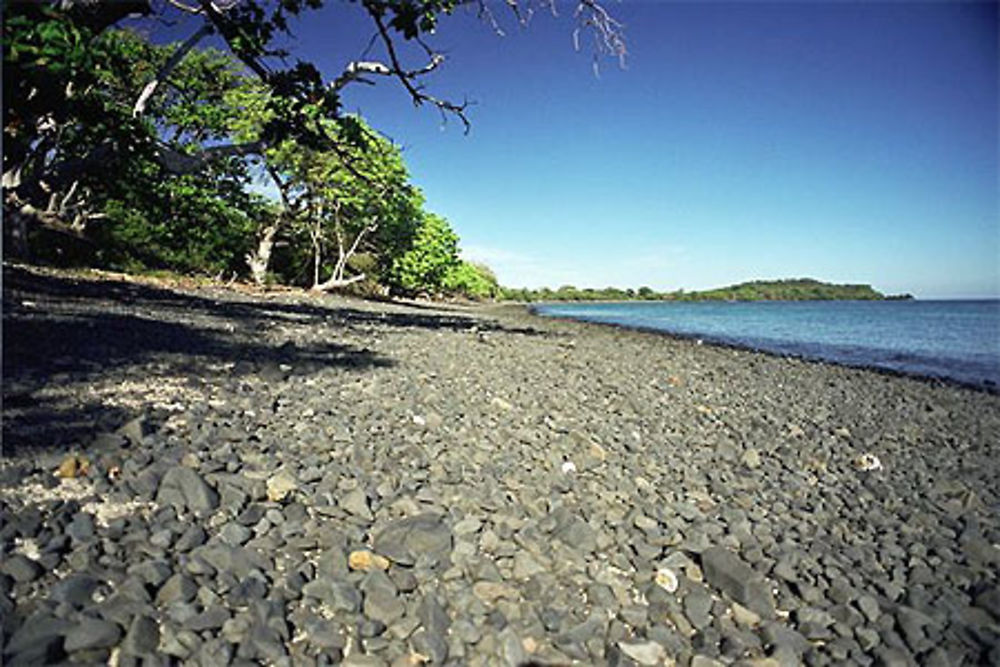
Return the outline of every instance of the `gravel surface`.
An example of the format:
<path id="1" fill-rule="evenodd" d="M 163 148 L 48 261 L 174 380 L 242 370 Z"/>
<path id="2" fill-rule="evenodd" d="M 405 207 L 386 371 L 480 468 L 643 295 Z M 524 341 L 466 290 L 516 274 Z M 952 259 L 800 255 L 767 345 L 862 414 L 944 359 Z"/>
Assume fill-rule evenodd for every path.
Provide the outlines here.
<path id="1" fill-rule="evenodd" d="M 169 288 L 121 279 L 91 278 L 7 266 L 3 286 L 3 457 L 0 461 L 0 607 L 3 665 L 71 662 L 112 664 L 601 665 L 1000 664 L 1000 397 L 939 383 L 709 346 L 663 336 L 536 318 L 515 307 L 466 307 L 376 303 L 288 292 L 262 294 L 221 288 Z"/>

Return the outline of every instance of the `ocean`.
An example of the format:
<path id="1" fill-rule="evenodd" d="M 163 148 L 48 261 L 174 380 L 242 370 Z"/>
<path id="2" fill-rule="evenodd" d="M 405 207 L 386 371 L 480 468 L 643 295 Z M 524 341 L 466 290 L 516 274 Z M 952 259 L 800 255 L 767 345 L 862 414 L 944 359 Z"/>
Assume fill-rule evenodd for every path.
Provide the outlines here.
<path id="1" fill-rule="evenodd" d="M 1000 300 L 911 300 L 905 301 L 699 302 L 552 303 L 535 306 L 538 314 L 661 332 L 763 351 L 854 366 L 882 368 L 914 375 L 948 379 L 971 385 L 996 389 L 1000 384 Z"/>

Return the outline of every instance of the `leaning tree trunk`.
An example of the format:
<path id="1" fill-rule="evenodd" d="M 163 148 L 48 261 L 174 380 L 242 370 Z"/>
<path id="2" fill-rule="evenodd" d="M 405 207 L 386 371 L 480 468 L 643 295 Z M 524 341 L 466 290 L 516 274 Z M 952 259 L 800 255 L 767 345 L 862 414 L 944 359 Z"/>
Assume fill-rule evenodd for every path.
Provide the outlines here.
<path id="1" fill-rule="evenodd" d="M 264 227 L 255 249 L 246 255 L 246 260 L 250 270 L 253 281 L 259 287 L 264 287 L 276 236 L 280 226 L 280 218 L 274 222 Z"/>
<path id="2" fill-rule="evenodd" d="M 349 277 L 345 277 L 348 261 L 356 252 L 366 234 L 376 231 L 378 223 L 374 222 L 361 229 L 349 248 L 345 248 L 344 238 L 338 224 L 337 232 L 338 250 L 338 259 L 334 266 L 331 277 L 322 283 L 318 282 L 318 276 L 311 290 L 316 291 L 327 291 L 348 286 L 366 279 L 366 274 L 362 273 Z"/>
<path id="3" fill-rule="evenodd" d="M 264 227 L 258 240 L 257 248 L 246 255 L 246 259 L 253 280 L 258 287 L 264 286 L 277 234 L 288 217 L 293 215 L 292 206 L 288 190 L 289 184 L 282 180 L 277 171 L 265 162 L 265 169 L 273 180 L 278 189 L 281 201 L 282 211 L 273 221 Z"/>

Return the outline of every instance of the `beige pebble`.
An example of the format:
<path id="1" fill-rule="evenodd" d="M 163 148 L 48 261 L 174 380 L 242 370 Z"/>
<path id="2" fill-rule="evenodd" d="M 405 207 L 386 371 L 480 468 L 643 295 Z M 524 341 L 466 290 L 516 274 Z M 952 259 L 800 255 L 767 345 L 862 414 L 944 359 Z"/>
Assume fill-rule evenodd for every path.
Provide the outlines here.
<path id="1" fill-rule="evenodd" d="M 390 561 L 383 556 L 371 552 L 367 550 L 355 550 L 349 554 L 348 564 L 351 569 L 359 571 L 386 570 L 390 567 Z"/>

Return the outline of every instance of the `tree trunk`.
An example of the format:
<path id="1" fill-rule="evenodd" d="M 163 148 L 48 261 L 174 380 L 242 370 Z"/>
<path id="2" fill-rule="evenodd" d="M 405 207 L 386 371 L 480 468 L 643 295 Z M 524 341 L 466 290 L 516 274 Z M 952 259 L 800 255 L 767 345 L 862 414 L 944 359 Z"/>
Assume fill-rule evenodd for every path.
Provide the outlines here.
<path id="1" fill-rule="evenodd" d="M 348 278 L 344 278 L 349 258 L 358 250 L 362 240 L 368 232 L 374 232 L 377 228 L 377 222 L 362 228 L 349 247 L 345 248 L 344 239 L 339 226 L 337 226 L 338 258 L 330 278 L 322 283 L 318 283 L 318 274 L 311 290 L 316 291 L 327 291 L 360 282 L 366 278 L 366 274 L 362 273 Z"/>
<path id="2" fill-rule="evenodd" d="M 322 283 L 314 284 L 311 290 L 318 292 L 323 292 L 347 286 L 361 281 L 366 278 L 366 274 L 362 273 L 348 278 L 338 278 L 334 276 Z"/>
<path id="3" fill-rule="evenodd" d="M 257 248 L 245 257 L 255 284 L 259 287 L 264 286 L 276 235 L 280 227 L 280 217 L 271 224 L 265 226 L 257 244 Z"/>
<path id="4" fill-rule="evenodd" d="M 149 101 L 152 97 L 161 83 L 166 80 L 189 52 L 205 37 L 215 31 L 212 25 L 206 22 L 202 27 L 193 34 L 181 45 L 176 50 L 156 74 L 156 75 L 143 89 L 133 108 L 133 117 L 138 117 L 144 114 Z"/>
<path id="5" fill-rule="evenodd" d="M 29 214 L 19 210 L 15 210 L 7 209 L 4 215 L 4 223 L 8 226 L 10 246 L 10 254 L 24 261 L 31 261 L 30 247 L 28 241 L 28 232 Z"/>

